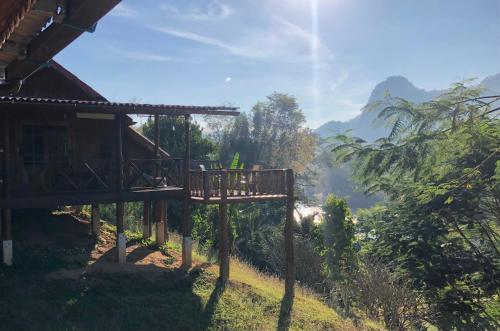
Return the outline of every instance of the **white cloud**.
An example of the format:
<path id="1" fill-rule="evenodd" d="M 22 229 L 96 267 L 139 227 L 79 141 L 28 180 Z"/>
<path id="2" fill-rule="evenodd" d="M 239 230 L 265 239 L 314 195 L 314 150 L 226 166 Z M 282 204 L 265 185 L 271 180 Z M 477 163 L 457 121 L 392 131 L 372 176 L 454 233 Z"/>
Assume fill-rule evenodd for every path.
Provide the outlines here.
<path id="1" fill-rule="evenodd" d="M 210 1 L 202 7 L 192 7 L 182 11 L 176 7 L 170 5 L 164 4 L 160 6 L 160 10 L 161 9 L 179 17 L 183 19 L 195 21 L 201 21 L 219 19 L 223 19 L 228 17 L 234 14 L 234 9 L 228 5 L 219 0 Z"/>
<path id="2" fill-rule="evenodd" d="M 172 36 L 180 38 L 189 40 L 195 42 L 217 47 L 225 50 L 233 54 L 241 55 L 245 55 L 243 51 L 240 47 L 230 45 L 221 40 L 192 32 L 183 30 L 176 29 L 168 27 L 149 27 L 153 30 Z"/>
<path id="3" fill-rule="evenodd" d="M 297 25 L 283 19 L 272 19 L 269 25 L 261 28 L 239 28 L 243 30 L 238 34 L 238 41 L 233 43 L 214 37 L 186 30 L 179 29 L 166 26 L 150 26 L 150 29 L 175 37 L 181 38 L 195 42 L 212 46 L 222 49 L 230 54 L 249 58 L 274 60 L 282 62 L 295 63 L 311 61 L 311 44 L 313 36 L 310 32 Z M 333 60 L 333 52 L 321 42 L 320 38 L 316 38 L 320 62 L 317 66 L 321 69 L 328 69 L 328 62 Z"/>
<path id="4" fill-rule="evenodd" d="M 112 10 L 110 14 L 111 16 L 122 17 L 134 18 L 138 16 L 138 12 L 132 8 L 121 3 L 120 3 Z"/>
<path id="5" fill-rule="evenodd" d="M 110 50 L 121 55 L 122 56 L 129 59 L 139 61 L 165 62 L 169 62 L 178 61 L 180 60 L 165 55 L 146 52 L 140 52 L 124 50 L 111 47 L 110 46 Z"/>

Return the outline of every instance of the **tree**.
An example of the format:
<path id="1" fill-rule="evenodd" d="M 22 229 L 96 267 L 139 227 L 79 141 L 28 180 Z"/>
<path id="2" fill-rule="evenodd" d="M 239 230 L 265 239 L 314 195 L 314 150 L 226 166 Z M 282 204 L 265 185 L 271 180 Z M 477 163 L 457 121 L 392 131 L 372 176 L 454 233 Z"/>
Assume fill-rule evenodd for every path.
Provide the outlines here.
<path id="1" fill-rule="evenodd" d="M 346 200 L 339 198 L 332 194 L 329 194 L 323 205 L 324 217 L 323 222 L 324 249 L 323 254 L 325 258 L 325 271 L 328 278 L 339 281 L 352 263 L 353 252 L 352 247 L 354 236 L 354 226 L 349 208 Z"/>
<path id="2" fill-rule="evenodd" d="M 500 287 L 500 256 L 499 252 L 500 238 L 498 230 L 500 223 L 500 192 L 497 179 L 499 154 L 500 128 L 499 120 L 492 114 L 499 109 L 490 106 L 500 99 L 481 97 L 481 90 L 467 87 L 464 83 L 458 83 L 445 93 L 434 100 L 420 104 L 414 104 L 403 99 L 387 96 L 385 100 L 377 103 L 385 106 L 377 117 L 390 124 L 391 131 L 388 137 L 369 143 L 359 138 L 342 135 L 336 137 L 339 143 L 333 149 L 339 162 L 354 161 L 354 175 L 368 192 L 384 192 L 389 198 L 385 211 L 385 216 L 371 221 L 376 227 L 370 235 L 376 239 L 376 245 L 370 245 L 369 254 L 394 261 L 400 271 L 411 277 L 416 288 L 424 292 L 436 311 L 435 317 L 432 322 L 444 328 L 488 328 L 498 324 L 485 307 L 498 295 Z"/>
<path id="3" fill-rule="evenodd" d="M 239 152 L 245 164 L 261 164 L 273 168 L 291 168 L 298 172 L 304 171 L 314 157 L 315 147 L 315 140 L 311 131 L 305 127 L 305 117 L 294 96 L 275 92 L 263 102 L 258 102 L 252 109 L 250 114 L 242 114 L 229 125 L 225 126 L 220 154 L 221 160 L 230 160 L 236 152 Z"/>
<path id="4" fill-rule="evenodd" d="M 171 155 L 175 157 L 183 157 L 185 150 L 185 131 L 184 118 L 180 117 L 166 116 L 162 116 L 159 121 L 160 131 L 160 146 Z M 207 159 L 216 151 L 216 147 L 213 141 L 204 135 L 201 126 L 195 123 L 191 123 L 191 159 Z M 154 122 L 150 117 L 143 126 L 142 130 L 145 136 L 154 141 Z"/>

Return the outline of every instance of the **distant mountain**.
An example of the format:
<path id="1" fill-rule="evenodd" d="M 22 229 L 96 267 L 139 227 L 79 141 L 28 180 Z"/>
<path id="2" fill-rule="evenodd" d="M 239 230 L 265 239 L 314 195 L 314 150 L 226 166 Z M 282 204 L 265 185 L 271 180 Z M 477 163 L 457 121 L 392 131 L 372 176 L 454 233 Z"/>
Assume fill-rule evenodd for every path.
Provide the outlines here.
<path id="1" fill-rule="evenodd" d="M 332 136 L 346 131 L 350 129 L 353 135 L 358 136 L 368 141 L 373 141 L 388 134 L 388 129 L 382 124 L 374 124 L 374 120 L 377 118 L 378 112 L 382 109 L 375 109 L 370 112 L 364 112 L 352 119 L 346 122 L 332 121 L 326 123 L 317 128 L 314 132 L 322 137 Z M 369 98 L 367 104 L 383 99 L 386 92 L 390 93 L 392 97 L 400 97 L 416 103 L 432 100 L 444 91 L 434 90 L 429 91 L 415 87 L 407 78 L 400 76 L 390 76 L 384 81 L 376 85 Z M 485 94 L 500 93 L 500 73 L 486 78 L 479 84 L 486 88 Z"/>
<path id="2" fill-rule="evenodd" d="M 370 207 L 382 198 L 382 196 L 367 196 L 355 189 L 356 184 L 349 178 L 351 170 L 349 165 L 345 165 L 339 168 L 323 163 L 318 165 L 316 170 L 318 174 L 317 184 L 309 189 L 307 192 L 310 197 L 317 197 L 324 198 L 329 193 L 335 193 L 336 195 L 348 198 L 349 204 L 353 210 Z M 328 122 L 313 131 L 323 138 L 342 133 L 348 130 L 352 130 L 351 134 L 358 136 L 368 141 L 373 141 L 381 137 L 387 136 L 389 129 L 382 124 L 374 125 L 374 122 L 381 109 L 375 109 L 370 112 L 364 112 L 347 122 L 333 121 Z M 413 102 L 417 103 L 431 100 L 441 94 L 444 90 L 433 90 L 429 91 L 415 87 L 407 78 L 400 76 L 391 76 L 384 81 L 376 85 L 369 98 L 367 103 L 369 103 L 383 99 L 386 92 L 388 92 L 395 97 L 401 97 Z M 500 94 L 500 74 L 496 74 L 485 78 L 479 85 L 485 88 L 484 95 Z"/>

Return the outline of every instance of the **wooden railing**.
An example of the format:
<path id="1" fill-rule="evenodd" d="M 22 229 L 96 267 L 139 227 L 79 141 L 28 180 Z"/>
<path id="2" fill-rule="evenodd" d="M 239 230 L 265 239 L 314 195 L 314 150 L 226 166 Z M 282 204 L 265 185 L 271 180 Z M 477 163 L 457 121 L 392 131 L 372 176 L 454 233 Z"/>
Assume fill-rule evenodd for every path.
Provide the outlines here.
<path id="1" fill-rule="evenodd" d="M 168 159 L 132 159 L 124 161 L 124 187 L 127 189 L 155 188 L 170 187 L 182 187 L 183 181 L 182 182 L 183 159 L 177 158 L 172 158 Z"/>
<path id="2" fill-rule="evenodd" d="M 228 197 L 245 197 L 260 196 L 283 195 L 287 195 L 286 182 L 287 184 L 286 170 L 278 169 L 280 170 L 260 170 L 256 171 L 248 170 L 216 170 L 196 171 L 192 170 L 190 173 L 190 189 L 192 197 L 201 198 L 208 200 L 211 198 L 220 198 L 222 194 L 221 188 L 223 181 L 223 177 L 226 176 L 227 188 L 226 192 Z"/>
<path id="3" fill-rule="evenodd" d="M 91 161 L 70 161 L 46 162 L 24 163 L 15 169 L 20 179 L 13 188 L 15 194 L 71 193 L 72 192 L 97 192 L 114 190 L 115 184 L 115 163 L 108 160 L 93 160 Z"/>

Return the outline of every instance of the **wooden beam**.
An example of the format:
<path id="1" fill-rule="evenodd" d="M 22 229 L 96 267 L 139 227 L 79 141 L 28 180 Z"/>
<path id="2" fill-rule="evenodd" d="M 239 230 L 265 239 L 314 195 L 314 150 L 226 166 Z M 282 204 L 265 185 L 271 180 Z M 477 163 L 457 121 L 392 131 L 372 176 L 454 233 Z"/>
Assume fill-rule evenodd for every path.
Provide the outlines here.
<path id="1" fill-rule="evenodd" d="M 168 187 L 169 188 L 148 189 L 133 191 L 85 193 L 73 193 L 53 195 L 48 195 L 24 197 L 20 197 L 0 198 L 0 208 L 23 209 L 50 208 L 67 205 L 71 206 L 99 203 L 131 202 L 149 200 L 163 200 L 170 199 L 184 201 L 184 191 L 182 188 Z"/>
<path id="2" fill-rule="evenodd" d="M 143 238 L 144 240 L 148 240 L 151 236 L 152 231 L 151 224 L 151 201 L 147 200 L 146 199 L 143 203 Z"/>
<path id="3" fill-rule="evenodd" d="M 123 126 L 122 121 L 120 117 L 117 117 L 116 121 L 117 125 L 117 138 L 116 159 L 117 165 L 116 163 L 117 169 L 116 168 L 117 176 L 117 191 L 122 191 L 123 189 L 123 176 L 124 178 L 123 169 L 123 160 L 124 162 L 123 153 L 123 132 L 122 128 Z"/>
<path id="4" fill-rule="evenodd" d="M 288 194 L 287 203 L 286 221 L 284 231 L 285 257 L 285 296 L 288 298 L 294 298 L 294 285 L 295 279 L 293 234 L 294 220 L 294 205 L 295 201 L 294 194 L 294 175 L 293 170 L 289 169 L 286 172 L 287 196 Z"/>
<path id="5" fill-rule="evenodd" d="M 17 59 L 10 63 L 7 69 L 7 82 L 15 82 L 26 79 L 30 75 L 46 63 L 83 33 L 85 28 L 91 27 L 101 18 L 120 2 L 120 0 L 72 0 L 68 2 L 67 10 L 68 14 L 63 22 L 59 23 L 55 22 L 33 39 L 28 46 L 28 55 L 27 60 L 23 60 Z"/>
<path id="6" fill-rule="evenodd" d="M 228 215 L 227 192 L 228 183 L 227 172 L 223 169 L 221 176 L 221 202 L 219 205 L 220 218 L 219 231 L 219 280 L 224 284 L 228 281 L 229 277 L 229 222 Z"/>
<path id="7" fill-rule="evenodd" d="M 3 166 L 4 170 L 3 177 L 3 193 L 4 197 L 8 198 L 10 194 L 10 179 L 11 181 L 10 170 L 11 164 L 10 160 L 11 156 L 10 147 L 10 136 L 9 113 L 5 112 L 3 120 L 3 133 L 4 137 L 3 138 L 4 142 L 3 151 Z"/>
<path id="8" fill-rule="evenodd" d="M 158 158 L 160 157 L 160 117 L 159 115 L 155 115 L 154 118 L 154 141 L 155 153 L 155 157 Z"/>

